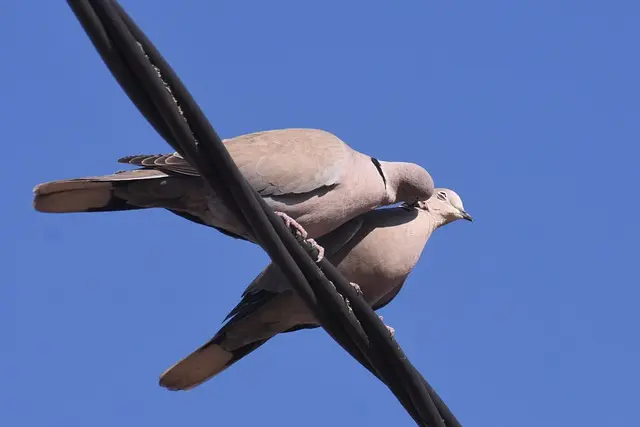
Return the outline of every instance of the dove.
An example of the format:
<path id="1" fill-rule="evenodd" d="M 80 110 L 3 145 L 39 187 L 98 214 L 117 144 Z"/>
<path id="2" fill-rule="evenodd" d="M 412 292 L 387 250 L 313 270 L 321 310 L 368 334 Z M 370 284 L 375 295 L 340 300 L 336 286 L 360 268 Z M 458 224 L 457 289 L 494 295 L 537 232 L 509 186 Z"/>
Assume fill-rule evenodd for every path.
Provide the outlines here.
<path id="1" fill-rule="evenodd" d="M 285 222 L 299 231 L 302 237 L 316 238 L 330 232 L 351 219 L 378 207 L 403 202 L 411 203 L 431 197 L 434 189 L 433 179 L 425 169 L 414 163 L 381 161 L 353 149 L 332 133 L 317 129 L 280 129 L 257 132 L 239 136 L 223 141 L 233 160 L 250 185 Z M 117 162 L 138 166 L 138 169 L 117 172 L 113 174 L 47 182 L 35 186 L 33 205 L 37 211 L 48 213 L 98 212 L 153 208 L 163 208 L 197 223 L 213 227 L 232 237 L 254 241 L 250 233 L 232 214 L 217 195 L 207 187 L 197 171 L 177 153 L 156 155 L 138 155 L 121 158 Z"/>
<path id="2" fill-rule="evenodd" d="M 474 221 L 465 210 L 461 198 L 451 189 L 435 189 L 435 195 L 427 200 L 390 208 L 379 209 L 360 215 L 319 239 L 317 243 L 325 247 L 325 255 L 352 284 L 369 305 L 375 310 L 383 307 L 395 298 L 418 261 L 429 238 L 436 229 L 459 219 Z M 189 390 L 210 379 L 253 351 L 278 334 L 317 327 L 318 323 L 297 294 L 290 286 L 280 269 L 272 262 L 251 283 L 242 295 L 242 301 L 227 315 L 226 322 L 211 340 L 165 371 L 160 378 L 160 385 L 171 390 Z M 387 326 L 392 334 L 394 330 Z"/>

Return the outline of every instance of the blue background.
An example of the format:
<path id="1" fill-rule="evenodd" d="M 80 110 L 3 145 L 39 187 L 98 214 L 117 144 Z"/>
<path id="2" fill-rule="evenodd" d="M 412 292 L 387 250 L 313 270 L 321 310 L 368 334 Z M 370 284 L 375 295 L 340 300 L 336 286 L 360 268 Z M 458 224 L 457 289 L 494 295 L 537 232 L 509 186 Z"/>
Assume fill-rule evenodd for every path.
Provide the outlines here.
<path id="1" fill-rule="evenodd" d="M 223 137 L 272 128 L 311 127 L 331 130 L 355 148 L 383 159 L 415 161 L 429 169 L 438 185 L 456 189 L 478 222 L 454 224 L 436 232 L 400 296 L 382 312 L 408 355 L 466 426 L 507 427 L 634 424 L 640 376 L 638 249 L 640 96 L 638 51 L 640 4 L 630 1 L 336 1 L 125 1 L 123 5 L 168 59 Z M 106 214 L 44 215 L 31 209 L 31 188 L 41 181 L 114 172 L 120 155 L 170 151 L 137 111 L 104 66 L 65 1 L 3 2 L 0 8 L 2 168 L 2 285 L 0 289 L 1 372 L 0 423 L 7 426 L 220 425 L 323 426 L 327 425 L 410 426 L 412 421 L 387 389 L 347 355 L 319 329 L 279 337 L 204 386 L 187 393 L 172 393 L 157 386 L 159 373 L 211 337 L 246 285 L 268 261 L 260 248 L 233 240 L 160 210 Z"/>

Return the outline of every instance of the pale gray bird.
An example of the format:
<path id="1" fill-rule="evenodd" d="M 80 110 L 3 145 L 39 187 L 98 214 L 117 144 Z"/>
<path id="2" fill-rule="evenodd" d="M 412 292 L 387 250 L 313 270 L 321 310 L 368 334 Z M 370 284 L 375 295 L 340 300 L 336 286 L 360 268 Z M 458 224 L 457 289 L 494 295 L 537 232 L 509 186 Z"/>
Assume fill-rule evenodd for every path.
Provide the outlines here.
<path id="1" fill-rule="evenodd" d="M 354 217 L 383 205 L 427 199 L 433 194 L 433 179 L 425 169 L 413 163 L 379 161 L 354 150 L 333 134 L 318 129 L 285 129 L 252 133 L 225 140 L 225 145 L 234 161 L 251 186 L 262 196 L 271 208 L 285 218 L 285 222 L 300 229 L 304 237 L 314 238 L 326 234 Z M 33 207 L 40 212 L 57 213 L 114 211 L 148 208 L 163 208 L 195 222 L 213 227 L 230 236 L 252 240 L 248 233 L 225 207 L 216 194 L 210 192 L 196 170 L 179 155 L 175 153 L 162 155 L 141 155 L 122 158 L 118 162 L 140 166 L 141 168 L 107 175 L 55 181 L 36 185 Z"/>
<path id="2" fill-rule="evenodd" d="M 349 281 L 356 283 L 366 301 L 376 310 L 388 304 L 399 292 L 407 277 L 418 261 L 427 241 L 434 230 L 458 219 L 472 220 L 471 216 L 465 211 L 461 199 L 454 191 L 447 189 L 435 189 L 435 196 L 427 200 L 399 207 L 372 211 L 357 217 L 317 241 L 325 248 L 325 255 Z M 187 390 L 205 382 L 280 333 L 319 326 L 314 317 L 288 283 L 285 277 L 276 265 L 271 264 L 253 280 L 246 290 L 241 301 L 227 316 L 228 321 L 210 341 L 163 373 L 159 384 L 171 390 Z"/>

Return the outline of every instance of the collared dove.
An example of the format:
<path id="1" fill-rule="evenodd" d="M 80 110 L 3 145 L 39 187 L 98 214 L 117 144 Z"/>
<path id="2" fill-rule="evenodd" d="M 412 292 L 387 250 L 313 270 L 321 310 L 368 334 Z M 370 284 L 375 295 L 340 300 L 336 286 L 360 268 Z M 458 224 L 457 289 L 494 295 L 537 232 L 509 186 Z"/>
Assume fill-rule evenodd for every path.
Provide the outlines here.
<path id="1" fill-rule="evenodd" d="M 392 208 L 375 210 L 355 218 L 317 241 L 325 248 L 327 257 L 350 282 L 356 284 L 365 300 L 376 310 L 388 304 L 399 292 L 407 277 L 418 261 L 427 241 L 434 230 L 458 219 L 473 220 L 464 210 L 462 201 L 454 191 L 447 189 L 435 189 L 435 196 L 427 200 Z M 317 323 L 276 265 L 271 264 L 256 277 L 243 294 L 242 300 L 227 316 L 228 321 L 210 341 L 170 368 L 161 375 L 160 385 L 172 390 L 188 390 L 208 380 L 251 352 L 279 333 L 317 327 Z"/>
<path id="2" fill-rule="evenodd" d="M 234 161 L 248 182 L 288 224 L 298 227 L 304 237 L 314 238 L 326 234 L 354 217 L 383 205 L 429 199 L 433 193 L 433 180 L 426 170 L 413 163 L 379 161 L 354 150 L 333 134 L 318 129 L 284 129 L 252 133 L 225 140 L 225 145 Z M 213 227 L 233 237 L 253 240 L 249 234 L 230 213 L 216 195 L 210 192 L 196 171 L 178 153 L 162 155 L 138 155 L 119 159 L 120 163 L 136 165 L 142 168 L 107 175 L 55 181 L 39 184 L 34 189 L 34 208 L 40 212 L 57 213 L 114 211 L 148 208 L 163 208 L 195 222 Z"/>

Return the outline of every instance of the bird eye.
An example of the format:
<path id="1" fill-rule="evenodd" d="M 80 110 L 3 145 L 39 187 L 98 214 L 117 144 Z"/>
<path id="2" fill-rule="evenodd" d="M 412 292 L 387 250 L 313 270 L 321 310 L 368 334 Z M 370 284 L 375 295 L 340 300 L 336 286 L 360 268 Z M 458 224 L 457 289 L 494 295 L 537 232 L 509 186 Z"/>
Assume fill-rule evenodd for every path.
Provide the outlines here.
<path id="1" fill-rule="evenodd" d="M 438 192 L 437 195 L 438 199 L 442 200 L 446 200 L 447 199 L 446 194 L 447 193 L 442 192 Z"/>

